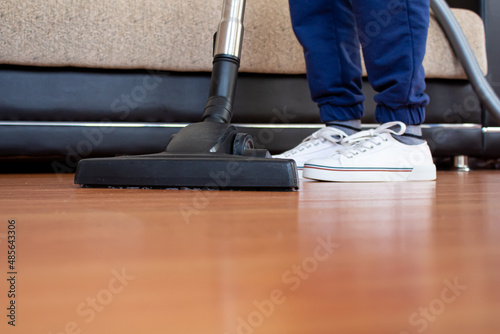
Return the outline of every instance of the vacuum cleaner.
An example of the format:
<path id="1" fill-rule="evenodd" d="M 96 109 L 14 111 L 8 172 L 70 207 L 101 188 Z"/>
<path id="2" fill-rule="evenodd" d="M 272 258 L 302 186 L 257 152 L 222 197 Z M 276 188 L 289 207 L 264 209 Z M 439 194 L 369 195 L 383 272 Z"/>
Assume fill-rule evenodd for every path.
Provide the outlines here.
<path id="1" fill-rule="evenodd" d="M 75 183 L 88 187 L 120 187 L 237 190 L 261 190 L 294 191 L 299 189 L 297 169 L 294 160 L 272 158 L 267 150 L 255 149 L 253 139 L 249 134 L 241 133 L 230 123 L 233 112 L 233 104 L 241 53 L 244 29 L 243 22 L 245 7 L 245 0 L 224 0 L 221 20 L 214 38 L 214 48 L 213 65 L 209 95 L 201 122 L 188 125 L 172 137 L 164 152 L 158 154 L 87 159 L 79 161 L 75 176 Z"/>
<path id="2" fill-rule="evenodd" d="M 295 162 L 291 160 L 271 158 L 269 151 L 255 149 L 251 135 L 238 132 L 230 123 L 243 37 L 243 20 L 246 0 L 224 0 L 222 18 L 215 36 L 213 66 L 209 98 L 204 111 L 202 122 L 189 125 L 174 135 L 164 152 L 157 154 L 80 160 L 75 177 L 75 183 L 90 187 L 196 188 L 202 189 L 245 190 L 272 190 L 289 191 L 298 190 L 298 177 Z M 474 90 L 485 109 L 500 123 L 500 101 L 486 80 L 480 68 L 461 28 L 445 0 L 431 0 L 431 7 L 438 21 L 462 64 Z"/>
<path id="3" fill-rule="evenodd" d="M 460 61 L 470 82 L 473 89 L 484 107 L 496 121 L 500 123 L 500 100 L 484 76 L 472 50 L 459 24 L 445 0 L 431 0 L 431 8 L 453 49 Z"/>

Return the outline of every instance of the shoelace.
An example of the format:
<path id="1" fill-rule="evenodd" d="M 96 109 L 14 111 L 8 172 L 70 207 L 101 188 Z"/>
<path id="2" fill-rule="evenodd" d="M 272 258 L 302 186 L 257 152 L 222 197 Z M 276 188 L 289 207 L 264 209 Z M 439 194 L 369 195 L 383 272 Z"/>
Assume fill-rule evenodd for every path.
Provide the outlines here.
<path id="1" fill-rule="evenodd" d="M 289 156 L 297 153 L 313 146 L 317 146 L 321 143 L 326 141 L 330 141 L 330 142 L 335 144 L 340 143 L 343 139 L 347 138 L 346 133 L 334 127 L 329 127 L 327 126 L 315 132 L 311 135 L 307 137 L 295 148 L 284 153 L 285 156 Z"/>
<path id="2" fill-rule="evenodd" d="M 383 124 L 377 128 L 358 132 L 341 140 L 342 145 L 347 146 L 345 149 L 339 151 L 339 153 L 351 159 L 355 155 L 366 152 L 368 150 L 380 145 L 388 139 L 381 135 L 388 133 L 396 135 L 402 135 L 406 129 L 406 125 L 398 121 L 390 122 Z M 399 130 L 391 129 L 394 127 L 399 127 Z"/>

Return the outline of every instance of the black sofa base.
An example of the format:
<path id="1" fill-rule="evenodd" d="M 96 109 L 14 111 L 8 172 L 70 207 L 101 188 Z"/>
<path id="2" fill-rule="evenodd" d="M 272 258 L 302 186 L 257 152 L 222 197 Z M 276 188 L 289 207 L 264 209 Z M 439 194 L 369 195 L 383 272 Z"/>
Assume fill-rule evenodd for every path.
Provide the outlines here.
<path id="1" fill-rule="evenodd" d="M 210 83 L 210 73 L 190 73 L 83 69 L 77 68 L 45 68 L 10 66 L 2 66 L 0 70 L 0 85 L 3 89 L 0 95 L 0 157 L 58 157 L 68 161 L 67 166 L 75 165 L 79 158 L 128 154 L 144 154 L 160 152 L 165 148 L 171 135 L 187 123 L 200 121 Z M 259 147 L 266 147 L 273 153 L 284 151 L 296 145 L 305 137 L 321 126 L 317 108 L 310 98 L 306 77 L 302 75 L 271 75 L 242 73 L 238 82 L 233 123 L 242 124 L 244 131 L 254 135 Z M 482 156 L 485 141 L 489 156 L 500 155 L 500 150 L 495 150 L 498 135 L 484 134 L 481 126 L 484 113 L 470 85 L 464 80 L 434 80 L 428 80 L 427 92 L 432 99 L 427 111 L 424 135 L 429 142 L 435 156 L 448 156 L 461 155 Z M 364 124 L 373 124 L 375 105 L 373 101 L 374 92 L 366 80 L 363 88 L 366 96 Z"/>
<path id="2" fill-rule="evenodd" d="M 157 153 L 164 150 L 173 134 L 187 124 L 143 123 L 107 123 L 103 125 L 96 123 L 49 123 L 13 122 L 9 124 L 0 121 L 0 145 L 10 150 L 0 155 L 0 157 L 11 157 L 15 156 L 34 157 L 52 156 L 67 157 L 70 165 L 75 164 L 80 158 Z M 482 154 L 483 142 L 483 131 L 480 125 L 472 124 L 425 124 L 423 128 L 423 134 L 435 156 L 446 156 L 463 155 L 478 156 Z M 272 153 L 278 153 L 289 149 L 297 145 L 301 140 L 320 128 L 322 124 L 301 124 L 281 125 L 259 124 L 236 124 L 241 131 L 253 135 L 257 148 L 267 148 Z M 375 124 L 365 124 L 364 128 L 375 127 Z M 500 138 L 500 131 L 494 135 Z"/>

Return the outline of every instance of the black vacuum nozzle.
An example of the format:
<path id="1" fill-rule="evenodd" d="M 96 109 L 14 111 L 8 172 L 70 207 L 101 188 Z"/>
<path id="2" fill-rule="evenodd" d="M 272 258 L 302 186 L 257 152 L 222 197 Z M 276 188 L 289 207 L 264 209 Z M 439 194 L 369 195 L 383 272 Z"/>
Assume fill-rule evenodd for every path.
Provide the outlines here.
<path id="1" fill-rule="evenodd" d="M 213 67 L 209 97 L 203 115 L 203 122 L 188 125 L 174 135 L 167 147 L 165 152 L 151 155 L 88 159 L 80 161 L 75 176 L 75 183 L 90 187 L 104 187 L 177 188 L 211 189 L 226 190 L 267 190 L 290 191 L 297 190 L 299 186 L 296 164 L 293 160 L 273 159 L 266 150 L 254 150 L 251 136 L 240 133 L 230 123 L 240 60 L 245 0 L 224 0 L 223 12 L 215 44 Z"/>
<path id="2" fill-rule="evenodd" d="M 89 187 L 134 188 L 154 188 L 236 190 L 285 191 L 296 191 L 299 186 L 296 166 L 294 160 L 288 160 L 258 157 L 260 150 L 247 150 L 245 155 L 213 154 L 173 154 L 167 152 L 149 155 L 89 159 L 80 161 L 74 182 Z"/>
<path id="3" fill-rule="evenodd" d="M 147 155 L 86 159 L 79 162 L 75 177 L 75 183 L 88 187 L 103 187 L 120 188 L 124 187 L 155 188 L 236 190 L 289 191 L 297 190 L 299 186 L 296 165 L 293 160 L 273 159 L 267 150 L 254 149 L 251 135 L 238 132 L 234 125 L 205 121 L 192 124 L 180 130 L 171 140 L 165 152 Z"/>

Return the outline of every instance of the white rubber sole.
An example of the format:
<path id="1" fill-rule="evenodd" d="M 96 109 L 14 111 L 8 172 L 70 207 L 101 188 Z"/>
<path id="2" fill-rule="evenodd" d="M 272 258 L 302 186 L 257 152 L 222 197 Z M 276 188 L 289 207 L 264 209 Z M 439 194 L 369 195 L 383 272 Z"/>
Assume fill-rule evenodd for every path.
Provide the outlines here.
<path id="1" fill-rule="evenodd" d="M 309 179 L 324 181 L 343 182 L 387 182 L 410 181 L 431 181 L 436 180 L 436 167 L 434 164 L 430 165 L 404 168 L 382 168 L 371 167 L 363 168 L 339 167 L 305 164 L 302 176 Z"/>

